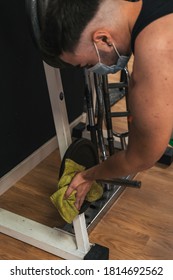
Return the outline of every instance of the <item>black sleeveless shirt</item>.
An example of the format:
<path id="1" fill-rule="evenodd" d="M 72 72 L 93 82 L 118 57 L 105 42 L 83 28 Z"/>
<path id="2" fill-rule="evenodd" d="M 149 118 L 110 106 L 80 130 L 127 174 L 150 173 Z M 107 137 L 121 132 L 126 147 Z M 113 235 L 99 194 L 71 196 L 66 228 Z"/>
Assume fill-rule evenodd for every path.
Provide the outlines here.
<path id="1" fill-rule="evenodd" d="M 131 40 L 131 48 L 133 53 L 134 53 L 134 49 L 135 41 L 139 33 L 148 25 L 155 20 L 159 18 L 168 14 L 173 13 L 173 0 L 143 0 L 142 3 L 143 3 L 142 6 L 140 13 L 134 26 L 132 31 Z M 172 29 L 173 31 L 173 27 L 172 25 Z"/>

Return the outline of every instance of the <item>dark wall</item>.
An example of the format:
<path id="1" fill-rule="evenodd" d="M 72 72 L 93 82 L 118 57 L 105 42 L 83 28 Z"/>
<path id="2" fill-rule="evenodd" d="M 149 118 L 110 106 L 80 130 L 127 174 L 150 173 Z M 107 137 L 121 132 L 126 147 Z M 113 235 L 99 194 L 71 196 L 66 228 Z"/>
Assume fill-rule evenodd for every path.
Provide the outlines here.
<path id="1" fill-rule="evenodd" d="M 11 1 L 0 0 L 0 178 L 4 175 L 50 139 L 55 135 L 55 130 L 50 102 L 44 71 L 43 64 L 38 52 L 33 44 L 28 27 L 25 11 L 24 0 L 9 0 Z M 83 110 L 84 82 L 84 78 L 83 71 L 78 69 L 62 70 L 62 83 L 63 83 L 69 121 L 70 123 L 81 114 Z"/>
<path id="2" fill-rule="evenodd" d="M 74 69 L 62 69 L 61 71 L 61 75 L 64 93 L 65 93 L 65 98 L 68 116 L 69 123 L 70 123 L 82 114 L 84 106 L 84 100 L 85 84 L 85 80 L 84 71 L 78 68 Z"/>
<path id="3" fill-rule="evenodd" d="M 55 135 L 55 131 L 51 108 L 49 98 L 42 62 L 35 48 L 32 43 L 28 29 L 25 14 L 24 0 L 18 0 L 4 1 L 0 0 L 0 177 L 2 176 Z"/>

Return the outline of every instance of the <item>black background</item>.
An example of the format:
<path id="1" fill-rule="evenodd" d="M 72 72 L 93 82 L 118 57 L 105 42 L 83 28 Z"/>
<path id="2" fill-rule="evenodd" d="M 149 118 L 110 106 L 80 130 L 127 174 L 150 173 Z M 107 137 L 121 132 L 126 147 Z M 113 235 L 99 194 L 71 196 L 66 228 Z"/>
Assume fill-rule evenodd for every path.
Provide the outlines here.
<path id="1" fill-rule="evenodd" d="M 44 71 L 42 60 L 33 43 L 30 34 L 26 17 L 24 0 L 0 0 L 0 178 L 37 149 L 49 140 L 55 135 L 55 130 L 51 108 L 47 86 Z M 66 69 L 61 71 L 63 84 L 67 107 L 69 122 L 71 122 L 82 113 L 83 109 L 84 83 L 84 75 L 82 70 L 78 69 Z"/>

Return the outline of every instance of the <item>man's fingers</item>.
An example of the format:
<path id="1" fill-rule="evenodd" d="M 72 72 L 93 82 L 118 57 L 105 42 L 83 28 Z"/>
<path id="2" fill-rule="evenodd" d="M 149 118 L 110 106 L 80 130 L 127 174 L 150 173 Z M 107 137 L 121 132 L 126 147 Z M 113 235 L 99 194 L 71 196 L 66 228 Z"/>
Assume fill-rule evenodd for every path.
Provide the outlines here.
<path id="1" fill-rule="evenodd" d="M 79 183 L 78 180 L 77 181 L 75 177 L 72 183 L 71 181 L 71 183 L 67 189 L 64 195 L 64 199 L 68 199 L 68 198 L 72 193 L 74 191 L 76 192 L 75 197 L 76 195 L 75 205 L 78 210 L 80 210 L 81 207 L 84 201 L 86 195 L 90 188 L 90 184 L 88 184 L 85 182 L 83 182 Z"/>
<path id="2" fill-rule="evenodd" d="M 76 199 L 75 205 L 78 210 L 80 210 L 81 207 L 84 201 L 83 197 L 82 199 Z"/>
<path id="3" fill-rule="evenodd" d="M 76 200 L 75 205 L 78 210 L 80 210 L 81 205 L 80 204 L 80 200 Z"/>
<path id="4" fill-rule="evenodd" d="M 79 191 L 79 194 L 77 191 L 76 196 L 75 206 L 79 211 L 84 201 L 84 197 L 86 196 L 82 197 L 80 196 L 82 195 Z M 73 191 L 76 190 L 77 190 L 77 188 L 69 186 L 66 192 L 65 191 L 64 199 L 68 199 L 68 198 Z"/>
<path id="5" fill-rule="evenodd" d="M 72 180 L 69 186 L 68 187 L 66 192 L 65 193 L 64 198 L 67 199 L 71 194 L 74 190 L 77 190 L 77 187 L 76 187 L 78 184 L 74 182 L 76 179 L 77 174 L 78 176 L 78 172 Z"/>
<path id="6" fill-rule="evenodd" d="M 70 185 L 67 189 L 67 191 L 65 193 L 64 198 L 67 199 L 71 194 L 75 189 L 76 191 L 76 188 L 75 187 Z"/>
<path id="7" fill-rule="evenodd" d="M 80 188 L 77 189 L 76 196 L 76 200 L 75 205 L 78 210 L 80 210 L 81 207 L 84 201 L 86 194 L 83 188 L 82 189 L 82 185 L 81 184 Z"/>

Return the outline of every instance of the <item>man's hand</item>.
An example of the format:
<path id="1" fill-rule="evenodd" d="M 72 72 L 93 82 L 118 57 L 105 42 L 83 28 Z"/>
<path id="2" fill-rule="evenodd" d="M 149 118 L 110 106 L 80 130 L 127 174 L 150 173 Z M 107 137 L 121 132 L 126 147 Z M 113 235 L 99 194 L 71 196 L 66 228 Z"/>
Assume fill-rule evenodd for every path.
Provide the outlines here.
<path id="1" fill-rule="evenodd" d="M 77 173 L 71 182 L 65 194 L 64 198 L 67 199 L 74 190 L 76 191 L 76 200 L 75 205 L 78 210 L 80 210 L 81 207 L 87 194 L 90 189 L 93 182 L 94 181 L 89 180 L 85 180 L 83 177 L 83 173 L 85 172 L 79 172 L 81 173 Z"/>

